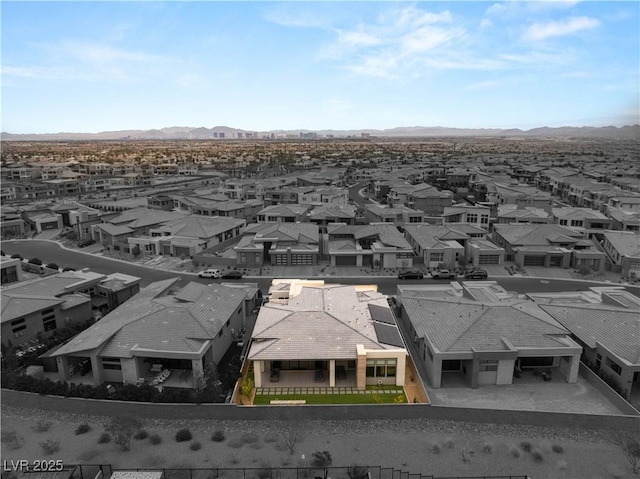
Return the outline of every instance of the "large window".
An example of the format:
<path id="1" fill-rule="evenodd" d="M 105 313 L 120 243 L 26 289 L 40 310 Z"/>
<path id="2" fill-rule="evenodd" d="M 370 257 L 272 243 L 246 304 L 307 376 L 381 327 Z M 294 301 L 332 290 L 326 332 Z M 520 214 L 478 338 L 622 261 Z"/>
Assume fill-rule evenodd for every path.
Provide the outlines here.
<path id="1" fill-rule="evenodd" d="M 607 356 L 605 363 L 607 366 L 617 374 L 620 375 L 622 371 L 620 365 L 613 361 L 609 358 Z"/>
<path id="2" fill-rule="evenodd" d="M 102 363 L 103 369 L 108 370 L 122 370 L 120 360 L 119 358 L 104 357 L 103 359 L 102 357 Z"/>
<path id="3" fill-rule="evenodd" d="M 444 253 L 430 253 L 429 256 L 429 261 L 432 262 L 442 262 L 444 258 Z"/>
<path id="4" fill-rule="evenodd" d="M 496 360 L 480 360 L 479 363 L 479 370 L 480 372 L 485 371 L 497 371 L 498 367 L 498 361 Z"/>
<path id="5" fill-rule="evenodd" d="M 42 316 L 43 326 L 45 332 L 51 331 L 56 329 L 56 322 L 54 308 L 49 308 L 41 312 Z"/>
<path id="6" fill-rule="evenodd" d="M 26 329 L 25 318 L 21 318 L 11 322 L 12 330 L 14 334 L 23 330 Z"/>
<path id="7" fill-rule="evenodd" d="M 366 376 L 372 378 L 383 378 L 396 377 L 397 363 L 397 359 L 368 359 L 367 361 Z"/>

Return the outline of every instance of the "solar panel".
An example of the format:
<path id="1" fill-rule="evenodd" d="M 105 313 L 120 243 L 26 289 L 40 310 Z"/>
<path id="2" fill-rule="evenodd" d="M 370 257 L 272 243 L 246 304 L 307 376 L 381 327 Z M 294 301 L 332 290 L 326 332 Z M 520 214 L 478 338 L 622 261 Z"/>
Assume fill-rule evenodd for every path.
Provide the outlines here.
<path id="1" fill-rule="evenodd" d="M 400 335 L 397 327 L 395 326 L 377 322 L 373 323 L 375 329 L 378 340 L 378 342 L 398 347 L 404 348 L 405 346 Z"/>
<path id="2" fill-rule="evenodd" d="M 369 309 L 371 317 L 375 321 L 380 322 L 388 324 L 395 325 L 396 324 L 394 316 L 389 308 L 373 304 L 368 304 Z"/>

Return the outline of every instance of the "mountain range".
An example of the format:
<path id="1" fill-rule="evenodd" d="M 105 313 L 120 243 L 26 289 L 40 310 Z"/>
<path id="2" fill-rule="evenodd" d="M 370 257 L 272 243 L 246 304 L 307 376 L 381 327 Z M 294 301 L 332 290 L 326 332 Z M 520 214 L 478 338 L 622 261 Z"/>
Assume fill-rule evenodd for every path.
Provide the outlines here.
<path id="1" fill-rule="evenodd" d="M 347 137 L 360 137 L 364 134 L 373 137 L 493 137 L 568 137 L 579 138 L 640 139 L 640 124 L 618 127 L 611 126 L 601 127 L 541 127 L 528 130 L 514 129 L 469 129 L 438 127 L 400 127 L 389 129 L 333 130 L 288 130 L 250 131 L 223 126 L 217 126 L 212 128 L 198 127 L 170 127 L 161 129 L 108 131 L 96 133 L 58 133 L 36 134 L 14 134 L 6 132 L 0 133 L 0 140 L 5 141 L 49 141 L 90 140 L 175 140 L 224 138 L 225 139 L 275 137 L 299 137 L 301 133 L 315 133 L 318 137 L 332 136 L 336 138 Z"/>

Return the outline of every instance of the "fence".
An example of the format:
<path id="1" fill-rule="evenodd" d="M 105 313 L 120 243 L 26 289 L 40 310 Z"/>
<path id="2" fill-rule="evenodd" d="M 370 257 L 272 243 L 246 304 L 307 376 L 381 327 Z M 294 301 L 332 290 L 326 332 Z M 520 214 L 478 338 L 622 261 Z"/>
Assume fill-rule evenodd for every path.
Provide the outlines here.
<path id="1" fill-rule="evenodd" d="M 529 479 L 528 475 L 464 476 L 452 476 L 448 477 L 428 475 L 404 471 L 397 469 L 378 466 L 358 466 L 317 468 L 309 466 L 291 467 L 271 467 L 265 464 L 261 467 L 253 468 L 220 468 L 198 469 L 127 469 L 126 472 L 153 472 L 162 473 L 162 479 L 311 479 Z M 107 479 L 115 472 L 125 472 L 113 468 L 109 465 L 77 465 L 70 468 L 69 479 L 95 479 L 99 477 Z"/>

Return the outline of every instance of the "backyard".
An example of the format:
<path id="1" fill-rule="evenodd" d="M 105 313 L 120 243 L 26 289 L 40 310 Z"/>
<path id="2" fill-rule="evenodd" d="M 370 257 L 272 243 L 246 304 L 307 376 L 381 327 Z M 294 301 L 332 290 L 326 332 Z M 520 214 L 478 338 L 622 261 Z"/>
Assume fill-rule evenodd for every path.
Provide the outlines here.
<path id="1" fill-rule="evenodd" d="M 437 476 L 528 475 L 532 478 L 624 478 L 633 476 L 631 467 L 621 450 L 608 433 L 578 428 L 552 428 L 468 423 L 419 419 L 412 420 L 326 421 L 222 421 L 200 420 L 150 420 L 140 426 L 131 442 L 130 451 L 120 451 L 113 436 L 106 436 L 105 427 L 110 418 L 56 413 L 10 407 L 2 407 L 2 457 L 5 461 L 45 459 L 61 460 L 66 464 L 110 464 L 117 468 L 258 468 L 307 467 L 315 451 L 330 452 L 333 466 L 346 467 L 354 465 L 392 467 L 413 473 L 432 474 Z"/>

